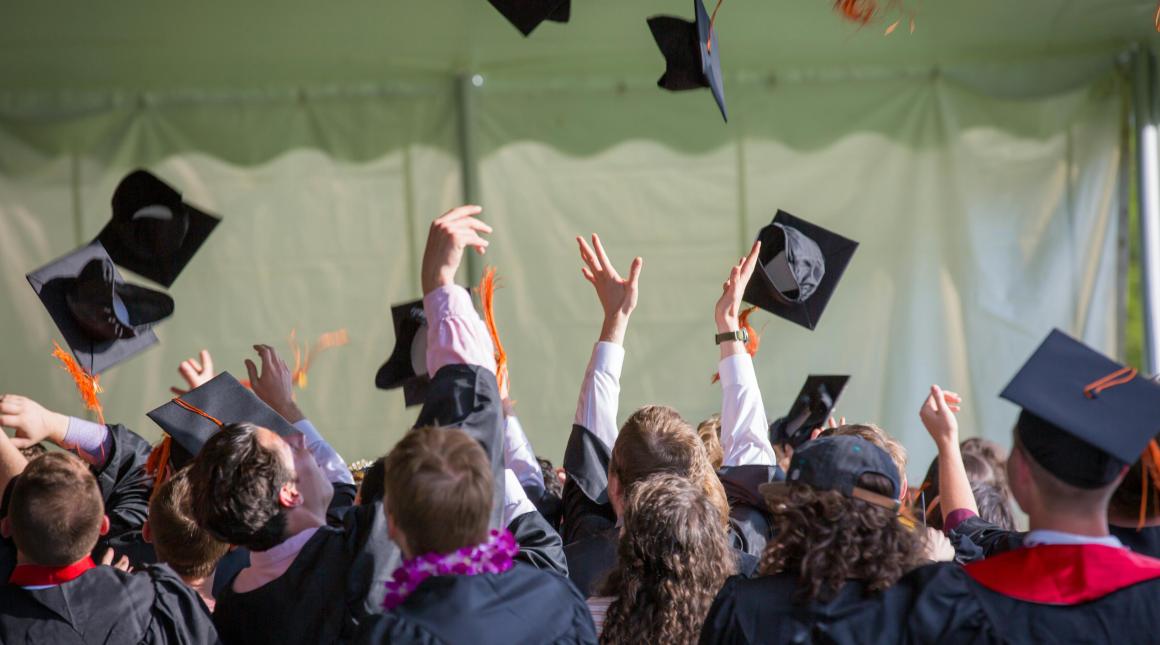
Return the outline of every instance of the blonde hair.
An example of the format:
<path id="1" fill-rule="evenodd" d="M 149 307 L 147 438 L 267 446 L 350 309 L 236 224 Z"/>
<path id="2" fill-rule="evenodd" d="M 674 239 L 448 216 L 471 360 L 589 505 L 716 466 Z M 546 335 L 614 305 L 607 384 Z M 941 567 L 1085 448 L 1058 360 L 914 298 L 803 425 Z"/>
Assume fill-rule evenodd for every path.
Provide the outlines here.
<path id="1" fill-rule="evenodd" d="M 714 414 L 699 424 L 697 428 L 697 433 L 706 451 L 707 457 L 714 469 L 720 469 L 723 463 L 724 456 L 722 446 L 720 441 L 721 423 L 719 414 Z"/>

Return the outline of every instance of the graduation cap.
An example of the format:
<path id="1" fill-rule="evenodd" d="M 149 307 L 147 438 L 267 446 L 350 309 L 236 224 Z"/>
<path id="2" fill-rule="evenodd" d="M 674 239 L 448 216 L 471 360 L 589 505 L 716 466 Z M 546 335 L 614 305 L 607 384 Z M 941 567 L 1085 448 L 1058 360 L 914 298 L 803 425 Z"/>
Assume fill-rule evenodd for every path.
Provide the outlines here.
<path id="1" fill-rule="evenodd" d="M 206 383 L 148 412 L 147 416 L 157 424 L 170 439 L 166 461 L 176 469 L 181 468 L 195 457 L 208 439 L 224 425 L 246 422 L 266 428 L 283 437 L 299 433 L 297 429 L 227 372 L 222 372 Z"/>
<path id="2" fill-rule="evenodd" d="M 375 382 L 376 388 L 389 390 L 401 387 L 404 392 L 405 405 L 409 407 L 423 403 L 430 380 L 427 374 L 426 357 L 427 322 L 423 307 L 423 301 L 420 299 L 392 306 L 391 311 L 396 339 L 395 345 L 390 356 L 377 372 Z"/>
<path id="3" fill-rule="evenodd" d="M 566 24 L 570 18 L 570 0 L 488 0 L 492 5 L 514 26 L 526 37 L 544 21 L 549 20 Z"/>
<path id="4" fill-rule="evenodd" d="M 775 445 L 789 445 L 796 450 L 801 444 L 808 440 L 812 430 L 822 426 L 832 414 L 837 402 L 849 379 L 849 375 L 810 375 L 806 380 L 787 415 L 771 423 L 769 430 L 771 443 Z"/>
<path id="5" fill-rule="evenodd" d="M 858 436 L 830 436 L 808 442 L 799 449 L 795 450 L 784 482 L 772 482 L 760 485 L 759 489 L 767 498 L 794 485 L 805 485 L 818 490 L 832 490 L 851 498 L 859 499 L 897 512 L 901 505 L 898 498 L 901 492 L 900 472 L 886 451 Z M 874 474 L 882 477 L 890 482 L 892 489 L 890 496 L 882 495 L 858 486 L 859 479 L 866 474 Z"/>
<path id="6" fill-rule="evenodd" d="M 999 396 L 1023 408 L 1016 426 L 1018 440 L 1030 457 L 1056 477 L 1073 486 L 1088 489 L 1098 488 L 1115 480 L 1124 467 L 1137 461 L 1148 444 L 1160 431 L 1160 385 L 1139 375 L 1134 368 L 1126 367 L 1056 329 L 1049 334 Z"/>
<path id="7" fill-rule="evenodd" d="M 183 201 L 180 193 L 146 170 L 135 170 L 121 181 L 114 192 L 112 200 L 112 218 L 96 238 L 104 245 L 113 261 L 118 265 L 166 287 L 170 286 L 219 222 L 220 218 L 203 212 Z"/>
<path id="8" fill-rule="evenodd" d="M 709 87 L 726 122 L 727 117 L 720 61 L 720 47 L 713 20 L 709 15 L 701 0 L 694 0 L 695 22 L 672 16 L 654 16 L 647 19 L 648 26 L 666 62 L 666 70 L 657 82 L 659 87 L 672 91 L 681 91 Z"/>
<path id="9" fill-rule="evenodd" d="M 762 228 L 757 237 L 762 241 L 758 267 L 746 288 L 744 297 L 746 301 L 774 314 L 812 330 L 816 328 L 822 314 L 857 247 L 858 243 L 780 210 L 770 224 Z"/>
<path id="10" fill-rule="evenodd" d="M 175 304 L 169 295 L 124 282 L 106 251 L 99 242 L 92 242 L 26 275 L 27 279 L 76 357 L 78 365 L 92 375 L 98 374 L 157 343 L 158 339 L 152 330 L 153 325 L 172 314 Z"/>

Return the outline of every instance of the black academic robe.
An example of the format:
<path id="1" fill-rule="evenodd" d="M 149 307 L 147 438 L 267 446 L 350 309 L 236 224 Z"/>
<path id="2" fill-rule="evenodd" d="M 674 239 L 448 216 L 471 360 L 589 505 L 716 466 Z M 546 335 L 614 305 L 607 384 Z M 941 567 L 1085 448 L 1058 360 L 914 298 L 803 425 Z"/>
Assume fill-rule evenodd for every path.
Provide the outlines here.
<path id="1" fill-rule="evenodd" d="M 1001 528 L 978 517 L 974 516 L 967 519 L 947 535 L 956 550 L 956 561 L 963 564 L 1014 550 L 1022 547 L 1027 533 Z M 1125 527 L 1109 524 L 1109 533 L 1118 539 L 1133 552 L 1152 557 L 1160 558 L 1160 526 L 1144 527 L 1138 531 L 1135 527 Z"/>
<path id="2" fill-rule="evenodd" d="M 859 581 L 848 581 L 831 600 L 800 603 L 794 600 L 797 584 L 796 575 L 782 574 L 748 579 L 742 576 L 730 577 L 714 600 L 702 629 L 700 640 L 701 645 L 763 643 L 882 643 L 900 642 L 901 632 L 898 616 L 904 600 L 892 598 L 893 606 L 885 609 L 883 598 L 878 594 L 868 594 Z"/>
<path id="3" fill-rule="evenodd" d="M 1160 526 L 1146 526 L 1139 530 L 1134 527 L 1123 527 L 1115 525 L 1109 525 L 1110 534 L 1118 538 L 1127 547 L 1134 552 L 1154 558 L 1160 558 Z"/>
<path id="4" fill-rule="evenodd" d="M 580 594 L 564 577 L 517 562 L 513 568 L 501 574 L 483 574 L 472 576 L 436 576 L 423 581 L 394 611 L 376 617 L 363 627 L 359 642 L 371 644 L 442 644 L 505 645 L 521 643 L 549 644 L 596 643 L 597 639 L 589 610 Z"/>
<path id="5" fill-rule="evenodd" d="M 144 466 L 151 449 L 149 443 L 121 424 L 108 425 L 110 440 L 109 453 L 102 467 L 91 469 L 97 481 L 104 502 L 105 514 L 110 518 L 110 528 L 107 534 L 100 537 L 92 553 L 94 560 L 99 560 L 109 546 L 121 542 L 128 535 L 139 531 L 147 516 L 149 499 L 152 491 L 152 478 L 145 474 Z M 15 547 L 11 540 L 0 538 L 0 582 L 7 581 L 15 564 Z M 5 517 L 14 478 L 4 492 L 0 504 L 0 518 Z M 134 565 L 139 566 L 154 561 L 148 560 Z"/>
<path id="6" fill-rule="evenodd" d="M 1160 561 L 1119 548 L 1099 545 L 1040 545 L 1003 553 L 963 567 L 947 563 L 931 565 L 915 570 L 883 595 L 909 597 L 910 606 L 899 616 L 904 620 L 906 642 L 951 645 L 963 643 L 1133 643 L 1156 642 L 1160 634 L 1160 614 L 1157 610 L 1157 600 L 1160 596 Z"/>
<path id="7" fill-rule="evenodd" d="M 205 606 L 198 595 L 167 567 L 159 564 L 131 574 L 106 566 L 97 567 L 68 582 L 44 589 L 30 590 L 11 585 L 0 586 L 0 643 L 7 645 L 133 644 L 142 643 L 155 644 L 178 643 L 192 645 L 219 643 L 219 639 Z"/>

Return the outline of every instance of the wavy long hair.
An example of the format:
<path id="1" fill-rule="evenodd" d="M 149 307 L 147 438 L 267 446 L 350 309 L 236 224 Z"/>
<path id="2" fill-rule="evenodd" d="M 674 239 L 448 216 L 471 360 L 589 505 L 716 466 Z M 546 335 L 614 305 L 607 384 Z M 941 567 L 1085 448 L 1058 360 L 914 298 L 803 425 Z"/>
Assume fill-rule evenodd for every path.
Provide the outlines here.
<path id="1" fill-rule="evenodd" d="M 720 510 L 697 483 L 679 475 L 663 473 L 650 476 L 634 485 L 627 499 L 623 519 L 623 529 L 619 540 L 617 564 L 600 588 L 600 594 L 616 598 L 608 608 L 600 643 L 658 643 L 675 644 L 696 643 L 712 601 L 727 577 L 735 572 L 735 561 L 729 545 Z"/>
<path id="2" fill-rule="evenodd" d="M 772 518 L 774 539 L 768 543 L 760 564 L 760 575 L 795 574 L 799 580 L 795 600 L 799 602 L 827 601 L 833 598 L 847 580 L 861 580 L 868 592 L 880 591 L 891 586 L 904 574 L 923 562 L 923 544 L 921 535 L 903 525 L 895 512 L 831 491 L 814 489 L 808 486 L 792 484 L 766 495 Z M 891 483 L 880 475 L 866 474 L 859 479 L 858 486 L 889 497 L 893 493 Z"/>

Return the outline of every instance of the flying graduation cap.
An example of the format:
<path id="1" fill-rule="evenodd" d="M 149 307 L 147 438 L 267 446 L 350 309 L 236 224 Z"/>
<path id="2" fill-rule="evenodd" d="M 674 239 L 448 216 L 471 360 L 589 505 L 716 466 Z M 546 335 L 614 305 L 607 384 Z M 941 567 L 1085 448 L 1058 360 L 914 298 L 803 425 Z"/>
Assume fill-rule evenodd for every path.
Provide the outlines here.
<path id="1" fill-rule="evenodd" d="M 787 415 L 774 421 L 769 427 L 770 441 L 772 445 L 789 445 L 795 449 L 808 439 L 813 429 L 823 426 L 832 413 L 850 377 L 846 375 L 810 375 L 806 380 Z"/>
<path id="2" fill-rule="evenodd" d="M 409 407 L 423 403 L 430 380 L 427 373 L 426 358 L 427 323 L 421 299 L 392 306 L 391 311 L 396 338 L 395 345 L 390 356 L 377 372 L 375 382 L 376 388 L 388 390 L 402 387 L 404 394 L 405 405 Z"/>
<path id="3" fill-rule="evenodd" d="M 99 242 L 92 242 L 30 273 L 26 277 L 76 358 L 78 365 L 90 375 L 96 375 L 159 342 L 151 327 L 173 313 L 174 301 L 167 294 L 124 282 L 106 251 Z"/>
<path id="4" fill-rule="evenodd" d="M 488 0 L 492 5 L 514 26 L 526 37 L 546 20 L 563 23 L 568 23 L 570 16 L 570 0 Z"/>
<path id="5" fill-rule="evenodd" d="M 647 18 L 648 26 L 666 62 L 666 70 L 657 82 L 658 86 L 670 91 L 681 91 L 709 87 L 725 121 L 727 117 L 720 61 L 720 46 L 713 20 L 706 10 L 701 0 L 694 0 L 695 21 L 691 22 L 682 18 L 664 15 Z"/>
<path id="6" fill-rule="evenodd" d="M 104 245 L 115 264 L 169 288 L 221 219 L 184 202 L 180 193 L 146 170 L 135 170 L 121 180 L 114 192 L 112 200 L 112 218 L 96 238 Z"/>
<path id="7" fill-rule="evenodd" d="M 759 267 L 746 287 L 744 300 L 776 315 L 813 330 L 817 324 L 847 266 L 858 246 L 856 242 L 780 210 L 771 223 L 759 231 L 758 238 L 762 243 L 759 258 Z"/>

